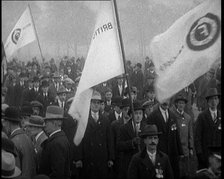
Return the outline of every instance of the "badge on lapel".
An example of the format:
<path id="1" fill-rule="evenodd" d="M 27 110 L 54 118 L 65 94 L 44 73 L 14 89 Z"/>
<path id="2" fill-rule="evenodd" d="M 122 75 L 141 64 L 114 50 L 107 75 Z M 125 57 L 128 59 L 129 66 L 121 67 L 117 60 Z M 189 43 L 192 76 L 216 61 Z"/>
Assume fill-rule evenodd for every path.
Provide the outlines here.
<path id="1" fill-rule="evenodd" d="M 177 127 L 175 122 L 173 125 L 172 123 L 171 130 L 172 131 L 177 130 Z"/>
<path id="2" fill-rule="evenodd" d="M 156 178 L 164 178 L 163 173 L 163 171 L 161 167 L 160 163 L 158 163 L 158 168 L 154 169 L 156 170 Z"/>

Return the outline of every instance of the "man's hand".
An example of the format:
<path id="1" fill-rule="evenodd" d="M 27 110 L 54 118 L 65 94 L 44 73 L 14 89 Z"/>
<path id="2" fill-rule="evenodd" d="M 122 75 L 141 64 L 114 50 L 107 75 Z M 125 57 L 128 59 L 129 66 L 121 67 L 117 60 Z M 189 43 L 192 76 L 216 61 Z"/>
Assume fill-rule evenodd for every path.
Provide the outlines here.
<path id="1" fill-rule="evenodd" d="M 111 161 L 108 161 L 108 166 L 110 169 L 113 165 L 113 161 L 109 160 Z"/>
<path id="2" fill-rule="evenodd" d="M 76 162 L 75 161 L 76 168 L 82 168 L 83 166 L 83 164 L 81 160 L 80 160 Z"/>

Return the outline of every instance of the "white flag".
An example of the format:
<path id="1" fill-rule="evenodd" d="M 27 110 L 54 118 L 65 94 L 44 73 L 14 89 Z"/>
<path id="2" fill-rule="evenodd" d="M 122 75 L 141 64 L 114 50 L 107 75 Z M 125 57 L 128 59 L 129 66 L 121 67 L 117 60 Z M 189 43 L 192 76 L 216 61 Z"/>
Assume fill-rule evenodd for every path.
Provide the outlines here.
<path id="1" fill-rule="evenodd" d="M 78 120 L 78 127 L 74 138 L 74 142 L 77 146 L 80 143 L 84 135 L 89 116 L 90 104 L 91 99 L 93 90 L 90 88 L 110 79 L 124 73 L 124 67 L 122 59 L 117 29 L 115 21 L 111 2 L 102 2 L 99 10 L 93 35 L 91 43 L 85 64 L 83 70 L 74 99 L 69 110 L 69 114 L 75 119 Z"/>
<path id="2" fill-rule="evenodd" d="M 36 37 L 30 11 L 29 7 L 28 6 L 22 15 L 19 19 L 15 26 L 8 37 L 6 42 L 4 46 L 5 50 L 6 56 L 8 59 L 12 56 L 14 52 L 26 45 L 36 40 Z"/>
<path id="3" fill-rule="evenodd" d="M 167 31 L 153 38 L 150 46 L 156 71 L 158 75 L 155 85 L 157 98 L 161 102 L 169 98 L 191 83 L 200 76 L 207 72 L 212 65 L 221 55 L 221 0 L 211 0 L 202 3 L 177 20 Z"/>

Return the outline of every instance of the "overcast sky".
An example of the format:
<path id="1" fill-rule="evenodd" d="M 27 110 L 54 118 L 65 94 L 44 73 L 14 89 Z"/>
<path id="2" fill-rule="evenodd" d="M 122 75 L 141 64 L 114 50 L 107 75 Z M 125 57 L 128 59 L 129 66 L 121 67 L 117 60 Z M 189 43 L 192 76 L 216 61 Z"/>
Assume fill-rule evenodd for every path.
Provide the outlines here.
<path id="1" fill-rule="evenodd" d="M 60 57 L 65 55 L 79 57 L 77 56 L 82 56 L 86 57 L 93 32 L 94 25 L 99 2 L 97 1 L 2 1 L 2 40 L 4 44 L 7 38 L 17 21 L 24 11 L 29 3 L 30 5 L 44 57 L 48 60 L 53 56 L 56 60 Z M 121 28 L 124 43 L 126 58 L 135 61 L 142 61 L 144 56 L 149 55 L 149 45 L 152 38 L 156 35 L 163 32 L 179 18 L 188 11 L 203 1 L 204 0 L 117 0 L 118 11 L 119 15 Z M 40 60 L 40 54 L 38 48 L 37 42 L 32 42 L 32 43 L 21 49 L 17 53 L 13 54 L 20 59 L 26 61 L 35 56 Z"/>

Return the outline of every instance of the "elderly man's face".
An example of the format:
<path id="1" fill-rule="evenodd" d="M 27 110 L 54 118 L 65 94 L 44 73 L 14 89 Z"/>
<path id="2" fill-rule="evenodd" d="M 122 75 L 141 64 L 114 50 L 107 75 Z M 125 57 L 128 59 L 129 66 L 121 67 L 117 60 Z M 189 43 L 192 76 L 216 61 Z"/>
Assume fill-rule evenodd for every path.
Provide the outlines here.
<path id="1" fill-rule="evenodd" d="M 148 151 L 155 151 L 157 147 L 159 140 L 158 136 L 156 135 L 152 136 L 148 136 L 144 138 L 144 142 Z"/>

